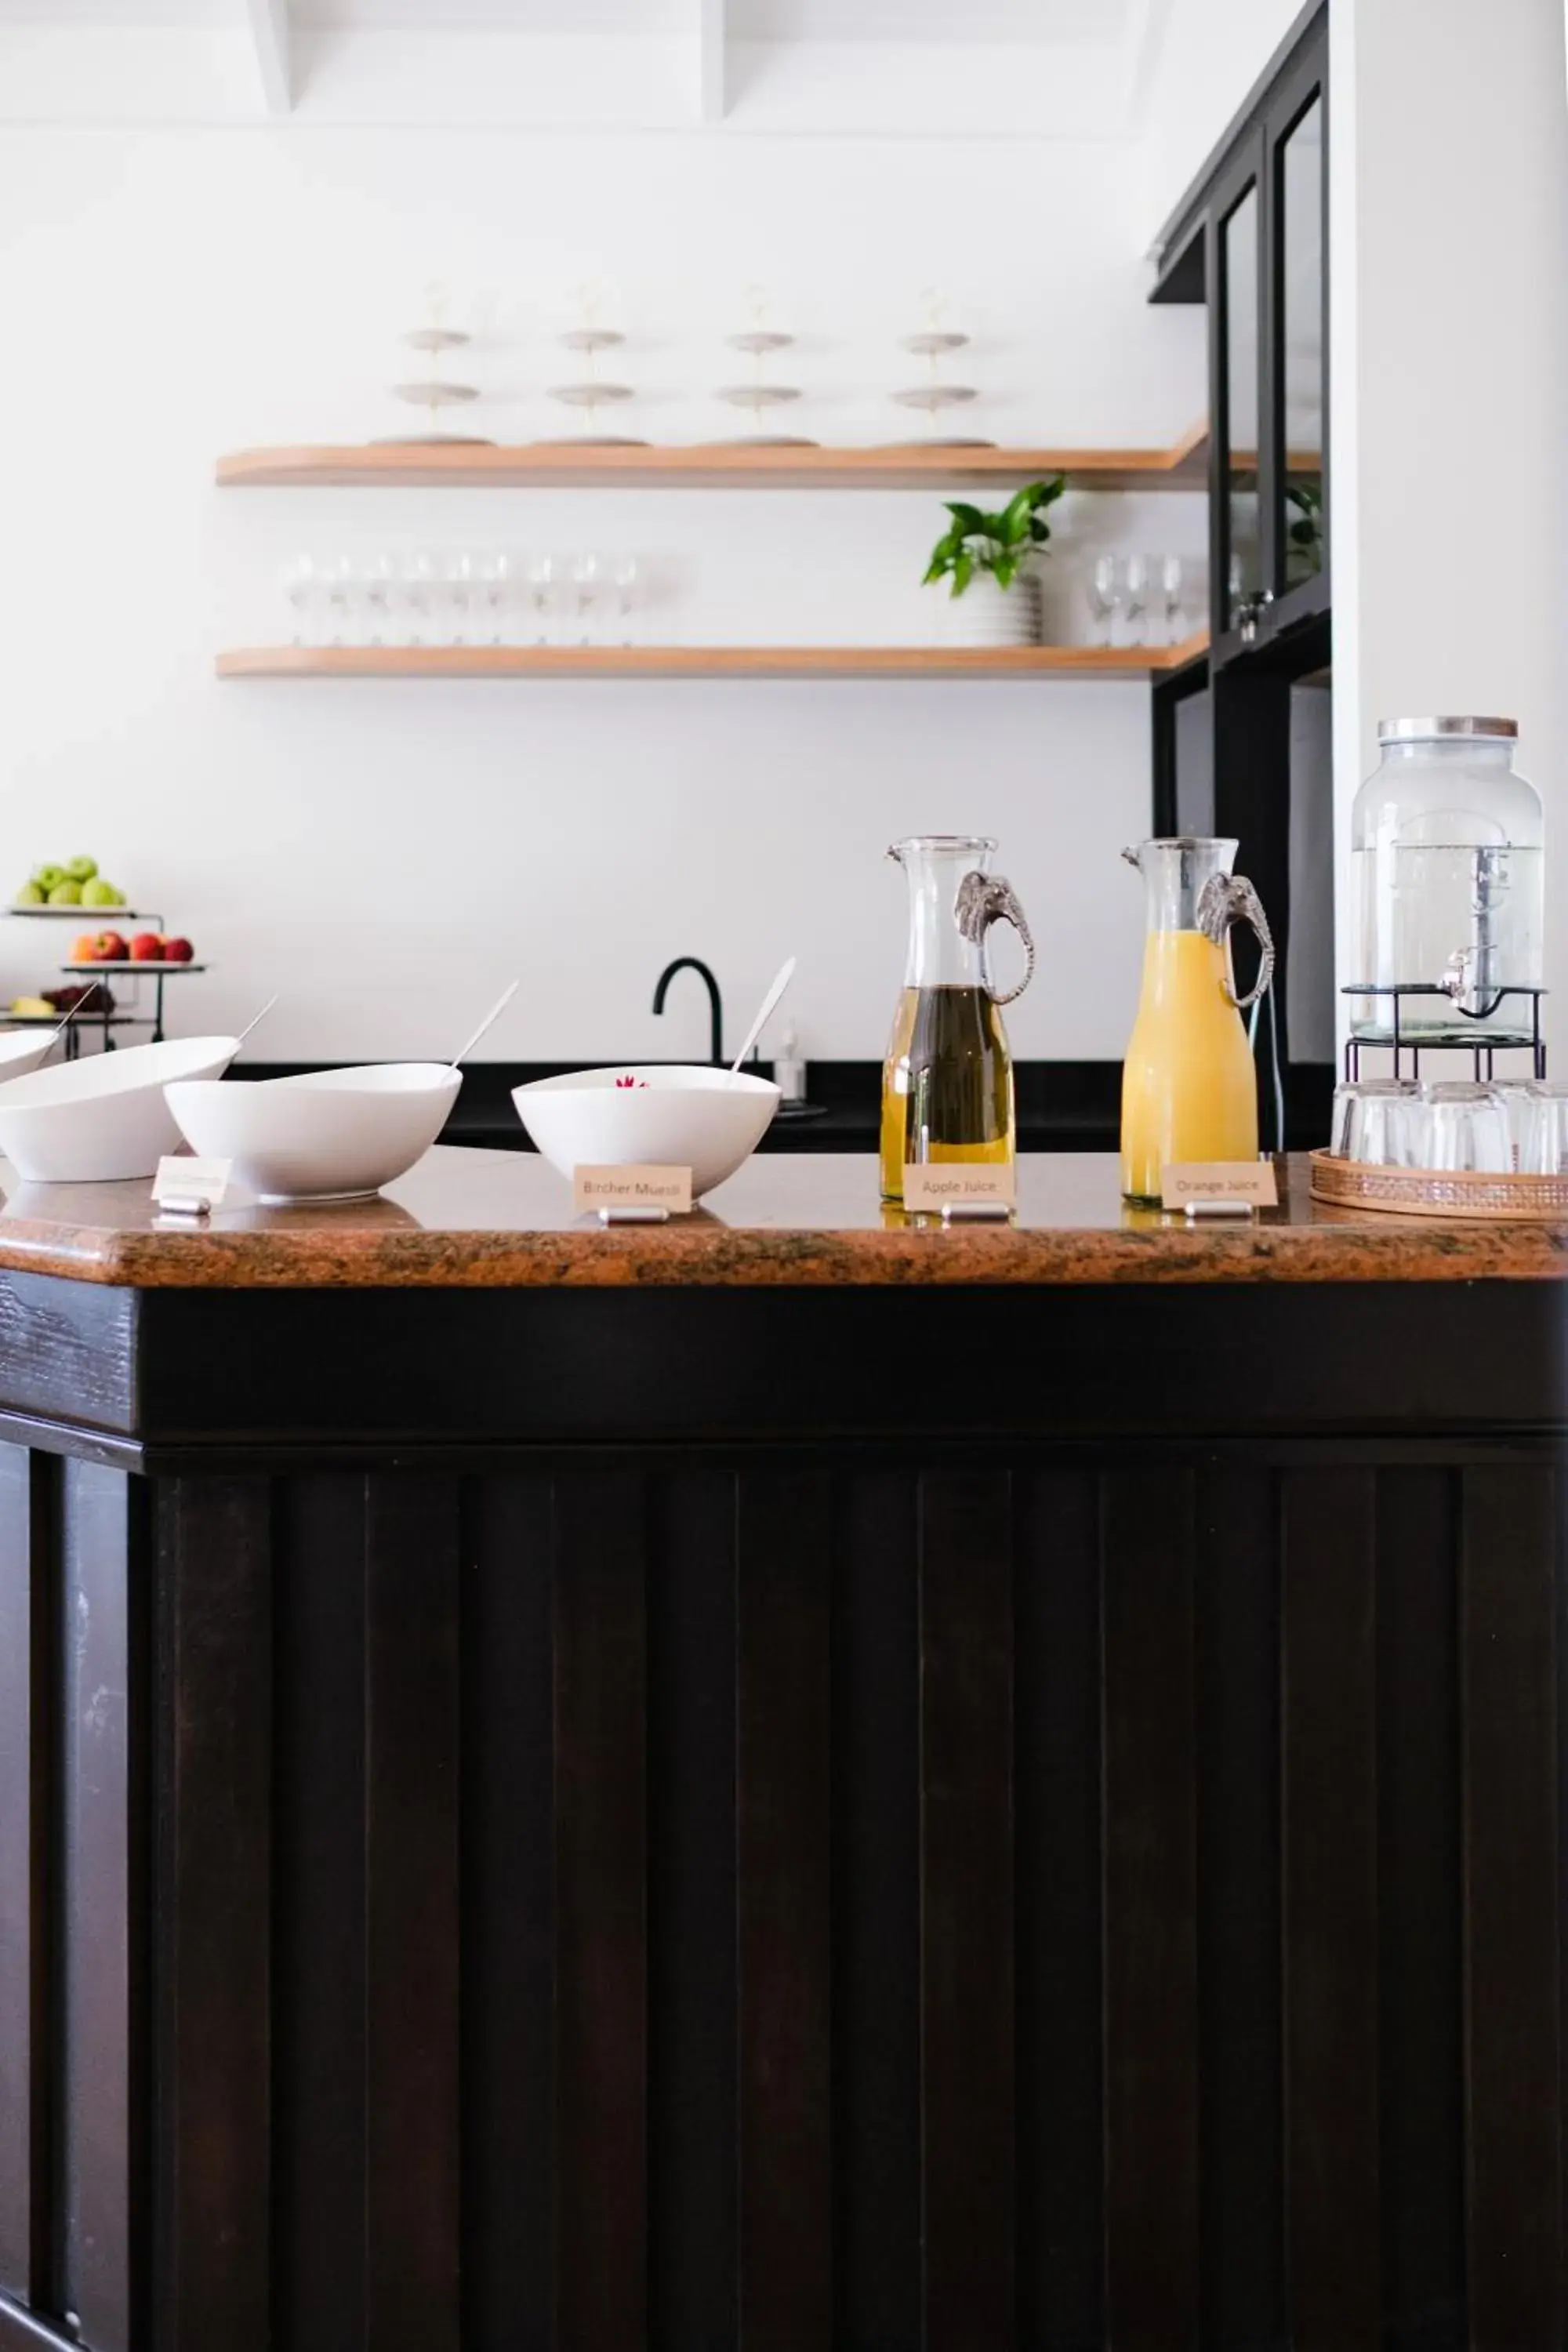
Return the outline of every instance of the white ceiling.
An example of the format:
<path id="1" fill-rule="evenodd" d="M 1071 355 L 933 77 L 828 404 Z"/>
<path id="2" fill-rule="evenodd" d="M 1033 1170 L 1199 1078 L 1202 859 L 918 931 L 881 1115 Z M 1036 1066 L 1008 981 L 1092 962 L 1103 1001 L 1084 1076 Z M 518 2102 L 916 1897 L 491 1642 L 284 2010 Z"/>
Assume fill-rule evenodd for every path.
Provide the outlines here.
<path id="1" fill-rule="evenodd" d="M 1115 48 L 1126 42 L 1131 23 L 1148 13 L 1134 0 L 729 0 L 730 31 L 740 37 L 773 40 L 1011 42 Z M 664 37 L 687 30 L 693 18 L 692 0 L 289 0 L 289 13 L 296 23 L 436 32 L 478 29 L 551 36 L 617 34 Z M 72 26 L 230 28 L 245 23 L 247 0 L 0 0 L 0 22 L 47 27 Z"/>

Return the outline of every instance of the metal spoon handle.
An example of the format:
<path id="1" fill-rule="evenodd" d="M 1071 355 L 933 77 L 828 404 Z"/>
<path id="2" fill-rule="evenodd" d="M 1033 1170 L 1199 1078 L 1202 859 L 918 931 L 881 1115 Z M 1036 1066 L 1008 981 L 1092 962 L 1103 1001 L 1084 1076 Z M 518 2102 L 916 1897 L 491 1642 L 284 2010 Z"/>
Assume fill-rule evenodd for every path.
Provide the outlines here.
<path id="1" fill-rule="evenodd" d="M 457 1068 L 493 1024 L 516 993 L 521 983 L 520 980 L 514 980 L 487 1013 L 453 1059 L 448 1067 Z"/>
<path id="2" fill-rule="evenodd" d="M 279 1002 L 279 994 L 275 993 L 260 1009 L 243 1031 L 239 1033 L 237 1042 L 237 1051 Z"/>
<path id="3" fill-rule="evenodd" d="M 796 959 L 792 956 L 784 964 L 775 977 L 729 1072 L 730 1077 L 737 1075 L 791 982 L 796 966 Z"/>

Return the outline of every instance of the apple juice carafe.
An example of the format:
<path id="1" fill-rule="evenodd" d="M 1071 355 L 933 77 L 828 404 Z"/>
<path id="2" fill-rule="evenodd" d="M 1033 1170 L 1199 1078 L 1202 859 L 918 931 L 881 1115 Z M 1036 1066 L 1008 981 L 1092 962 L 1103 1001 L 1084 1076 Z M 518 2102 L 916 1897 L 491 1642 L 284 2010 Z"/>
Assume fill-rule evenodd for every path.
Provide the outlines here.
<path id="1" fill-rule="evenodd" d="M 1258 1095 L 1253 1059 L 1240 1009 L 1260 998 L 1271 978 L 1275 953 L 1266 918 L 1251 882 L 1229 872 L 1237 845 L 1233 839 L 1184 837 L 1150 841 L 1122 855 L 1143 876 L 1146 890 L 1146 934 L 1141 997 L 1123 1066 L 1121 1128 L 1122 1192 L 1133 1201 L 1161 1200 L 1164 1168 L 1173 1163 L 1254 1160 L 1258 1151 Z M 1257 983 L 1244 998 L 1235 992 L 1228 947 L 1229 928 L 1237 919 L 1248 921 L 1258 938 L 1260 961 Z"/>
<path id="2" fill-rule="evenodd" d="M 985 873 L 995 840 L 972 836 L 917 836 L 895 844 L 887 854 L 904 868 L 909 888 L 910 929 L 904 987 L 898 1003 L 883 1076 L 880 1163 L 881 1193 L 887 1201 L 902 1201 L 904 1168 L 910 1164 L 1009 1164 L 1014 1158 L 1016 1131 L 1012 1062 L 999 1008 L 1020 995 L 1032 975 L 1035 953 L 1023 910 L 1006 880 Z M 997 919 L 1013 923 L 1025 945 L 1028 963 L 1019 987 L 1000 994 L 991 986 L 986 934 Z"/>

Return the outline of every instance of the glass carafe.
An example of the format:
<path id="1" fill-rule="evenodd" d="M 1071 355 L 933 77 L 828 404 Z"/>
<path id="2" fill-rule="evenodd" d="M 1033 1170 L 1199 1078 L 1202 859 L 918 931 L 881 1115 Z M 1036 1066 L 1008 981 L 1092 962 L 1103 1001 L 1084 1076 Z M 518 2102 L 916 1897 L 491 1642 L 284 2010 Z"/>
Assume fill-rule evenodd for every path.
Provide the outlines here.
<path id="1" fill-rule="evenodd" d="M 999 1008 L 1020 995 L 1033 971 L 1034 951 L 1022 909 L 1006 880 L 985 872 L 996 841 L 975 836 L 918 836 L 893 845 L 888 855 L 903 866 L 909 887 L 910 930 L 905 978 L 884 1067 L 880 1162 L 882 1197 L 901 1201 L 905 1165 L 925 1163 L 1007 1164 L 1015 1155 L 1015 1111 L 1011 1057 Z M 1000 994 L 992 986 L 986 944 L 990 926 L 1001 919 L 1016 926 L 1027 951 L 1027 968 L 1018 988 Z"/>
<path id="2" fill-rule="evenodd" d="M 1173 1163 L 1247 1160 L 1258 1155 L 1258 1089 L 1251 1052 L 1239 1007 L 1261 995 L 1272 974 L 1273 950 L 1265 917 L 1250 883 L 1231 874 L 1236 840 L 1184 837 L 1152 841 L 1122 854 L 1142 875 L 1146 888 L 1146 934 L 1141 1000 L 1123 1068 L 1121 1130 L 1122 1191 L 1134 1200 L 1159 1200 L 1164 1166 Z M 1262 951 L 1257 986 L 1242 1000 L 1235 992 L 1228 946 L 1229 925 L 1239 918 L 1251 922 Z"/>

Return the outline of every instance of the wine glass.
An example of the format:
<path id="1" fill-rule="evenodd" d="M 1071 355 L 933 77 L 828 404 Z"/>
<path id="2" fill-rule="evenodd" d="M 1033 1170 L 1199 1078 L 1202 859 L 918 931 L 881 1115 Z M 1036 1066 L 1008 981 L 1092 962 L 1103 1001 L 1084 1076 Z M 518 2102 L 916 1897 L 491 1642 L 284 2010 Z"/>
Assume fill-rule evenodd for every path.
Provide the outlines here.
<path id="1" fill-rule="evenodd" d="M 538 646 L 546 646 L 552 642 L 559 582 L 559 571 L 556 560 L 551 553 L 542 553 L 531 557 L 528 566 L 529 603 L 532 620 L 534 641 Z"/>
<path id="2" fill-rule="evenodd" d="M 1125 558 L 1122 607 L 1127 626 L 1127 644 L 1135 646 L 1142 642 L 1141 624 L 1147 610 L 1150 586 L 1150 567 L 1146 555 L 1133 553 Z"/>
<path id="3" fill-rule="evenodd" d="M 321 574 L 321 589 L 326 609 L 328 643 L 335 647 L 353 643 L 353 603 L 356 582 L 356 567 L 353 559 L 346 555 L 328 561 Z"/>
<path id="4" fill-rule="evenodd" d="M 478 577 L 488 625 L 489 642 L 493 646 L 501 646 L 507 640 L 507 616 L 511 605 L 515 586 L 515 567 L 511 557 L 504 552 L 480 558 L 478 567 Z"/>
<path id="5" fill-rule="evenodd" d="M 584 552 L 574 559 L 572 565 L 573 606 L 578 643 L 586 646 L 595 641 L 595 616 L 598 611 L 603 583 L 603 568 L 600 558 L 593 552 Z"/>
<path id="6" fill-rule="evenodd" d="M 374 646 L 388 643 L 392 631 L 393 594 L 396 574 L 395 563 L 389 555 L 384 553 L 365 561 L 359 569 L 356 584 L 363 604 L 366 641 Z"/>
<path id="7" fill-rule="evenodd" d="M 468 642 L 474 605 L 474 593 L 477 583 L 474 557 L 467 551 L 458 551 L 446 557 L 442 572 L 447 618 L 447 643 L 460 646 Z"/>
<path id="8" fill-rule="evenodd" d="M 616 610 L 620 626 L 620 642 L 624 646 L 633 643 L 632 617 L 636 607 L 639 571 L 637 557 L 625 552 L 614 561 L 612 577 L 616 594 Z"/>
<path id="9" fill-rule="evenodd" d="M 1094 642 L 1108 646 L 1112 643 L 1115 617 L 1121 600 L 1116 562 L 1112 555 L 1103 554 L 1096 558 L 1086 592 L 1094 632 Z"/>
<path id="10" fill-rule="evenodd" d="M 398 578 L 398 601 L 405 621 L 405 642 L 411 646 L 422 646 L 430 640 L 437 577 L 435 562 L 428 551 L 417 550 L 405 560 Z"/>
<path id="11" fill-rule="evenodd" d="M 1167 643 L 1173 646 L 1178 642 L 1184 583 L 1184 568 L 1182 559 L 1173 553 L 1167 553 L 1162 558 L 1160 577 Z"/>
<path id="12" fill-rule="evenodd" d="M 300 554 L 285 564 L 281 576 L 283 593 L 294 616 L 293 645 L 301 647 L 311 641 L 311 625 L 320 583 L 317 564 L 310 554 Z"/>

